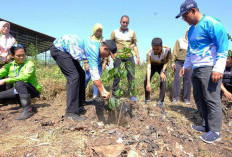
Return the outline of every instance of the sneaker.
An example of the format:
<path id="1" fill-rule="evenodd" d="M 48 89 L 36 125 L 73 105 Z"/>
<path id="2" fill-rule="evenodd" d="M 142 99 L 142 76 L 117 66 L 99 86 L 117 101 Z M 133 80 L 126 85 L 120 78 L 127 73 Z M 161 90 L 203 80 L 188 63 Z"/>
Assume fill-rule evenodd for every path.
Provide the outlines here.
<path id="1" fill-rule="evenodd" d="M 190 101 L 186 100 L 183 102 L 187 105 L 190 105 L 191 104 Z"/>
<path id="2" fill-rule="evenodd" d="M 162 106 L 164 105 L 163 102 L 159 101 L 158 100 L 157 105 Z"/>
<path id="3" fill-rule="evenodd" d="M 93 99 L 97 98 L 97 95 L 93 95 Z"/>
<path id="4" fill-rule="evenodd" d="M 134 97 L 129 98 L 133 101 L 138 101 L 139 99 L 135 97 Z"/>
<path id="5" fill-rule="evenodd" d="M 219 135 L 216 133 L 212 131 L 210 131 L 206 133 L 205 134 L 200 136 L 200 137 L 204 142 L 209 143 L 214 143 L 216 141 L 220 140 L 220 135 Z"/>
<path id="6" fill-rule="evenodd" d="M 191 128 L 198 132 L 207 132 L 208 131 L 205 126 L 191 125 Z"/>
<path id="7" fill-rule="evenodd" d="M 173 99 L 172 103 L 175 104 L 177 104 L 178 100 L 177 102 L 177 99 L 173 98 Z"/>
<path id="8" fill-rule="evenodd" d="M 145 105 L 146 104 L 152 101 L 150 100 L 144 100 Z"/>
<path id="9" fill-rule="evenodd" d="M 66 113 L 65 116 L 66 119 L 68 119 L 79 122 L 85 121 L 87 119 L 84 117 L 82 117 L 77 114 L 73 113 Z"/>

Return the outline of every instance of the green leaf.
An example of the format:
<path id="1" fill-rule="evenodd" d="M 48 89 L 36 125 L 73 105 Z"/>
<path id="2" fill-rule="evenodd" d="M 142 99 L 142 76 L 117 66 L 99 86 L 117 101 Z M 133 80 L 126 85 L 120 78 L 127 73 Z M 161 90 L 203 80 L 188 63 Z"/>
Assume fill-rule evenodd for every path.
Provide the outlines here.
<path id="1" fill-rule="evenodd" d="M 115 95 L 118 97 L 120 97 L 120 90 L 118 88 L 115 92 Z"/>
<path id="2" fill-rule="evenodd" d="M 123 73 L 123 77 L 126 78 L 127 77 L 127 73 L 126 69 Z"/>
<path id="3" fill-rule="evenodd" d="M 120 105 L 120 99 L 117 99 L 116 102 L 116 107 L 119 107 Z"/>
<path id="4" fill-rule="evenodd" d="M 111 110 L 115 108 L 115 103 L 114 98 L 110 98 L 108 102 L 109 103 L 109 107 Z"/>

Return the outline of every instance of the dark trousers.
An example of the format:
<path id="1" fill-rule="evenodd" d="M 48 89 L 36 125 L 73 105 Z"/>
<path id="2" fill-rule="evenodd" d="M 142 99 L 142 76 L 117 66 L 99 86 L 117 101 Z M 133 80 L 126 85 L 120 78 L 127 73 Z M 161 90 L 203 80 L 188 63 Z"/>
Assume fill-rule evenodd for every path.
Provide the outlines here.
<path id="1" fill-rule="evenodd" d="M 192 76 L 193 92 L 194 97 L 196 105 L 197 105 L 200 115 L 202 118 L 202 125 L 207 127 L 206 128 L 208 129 L 215 132 L 219 132 L 221 130 L 222 124 L 222 106 L 220 96 L 220 92 L 221 84 L 222 80 L 221 80 L 217 83 L 212 82 L 211 73 L 212 75 L 212 68 L 214 67 L 199 67 L 201 68 L 194 69 L 193 72 Z"/>
<path id="2" fill-rule="evenodd" d="M 125 62 L 125 66 L 127 71 L 127 76 L 129 85 L 128 88 L 128 95 L 129 95 L 132 88 L 131 85 L 132 87 L 132 82 L 135 78 L 134 79 L 135 73 L 135 64 L 134 57 L 130 57 L 127 59 L 122 59 L 116 58 L 115 62 L 114 63 L 114 68 L 119 68 L 122 62 Z M 120 78 L 117 78 L 115 75 L 114 79 L 112 91 L 112 95 L 116 97 L 115 92 L 119 87 Z M 129 61 L 132 65 L 131 71 L 129 70 L 129 66 L 130 66 L 128 62 Z"/>
<path id="3" fill-rule="evenodd" d="M 85 73 L 84 71 L 77 60 L 74 60 L 71 56 L 71 55 L 66 52 L 59 51 L 53 44 L 50 49 L 51 55 L 54 59 L 60 68 L 67 80 L 66 86 L 67 96 L 67 104 L 66 113 L 78 113 L 79 111 L 79 107 L 81 107 L 82 106 L 84 101 L 85 101 Z"/>
<path id="4" fill-rule="evenodd" d="M 22 82 L 24 81 L 19 81 L 15 83 L 15 87 L 7 90 L 5 91 L 0 92 L 0 103 L 8 102 L 9 101 L 15 100 L 19 99 L 17 95 L 21 96 L 19 95 L 23 94 L 27 94 L 29 95 L 30 93 L 31 98 L 38 97 L 40 94 L 38 90 L 32 85 L 30 83 Z M 15 91 L 15 88 L 18 93 L 18 94 L 15 94 L 14 89 Z"/>
<path id="5" fill-rule="evenodd" d="M 180 95 L 181 86 L 181 82 L 182 78 L 180 77 L 179 73 L 184 64 L 184 61 L 182 61 L 176 60 L 175 63 L 176 69 L 174 73 L 174 78 L 172 92 L 172 100 L 174 99 L 178 100 Z M 183 78 L 183 101 L 190 101 L 191 89 L 191 82 L 192 68 L 191 70 L 187 70 Z"/>
<path id="6" fill-rule="evenodd" d="M 162 82 L 160 79 L 160 88 L 159 101 L 163 102 L 164 100 L 166 88 L 166 82 Z M 164 64 L 160 65 L 151 65 L 151 72 L 150 81 L 155 73 L 156 72 L 158 72 L 160 76 L 160 74 Z M 146 91 L 147 79 L 147 74 L 146 74 L 144 82 L 145 95 L 145 99 L 148 100 L 150 100 L 150 92 L 148 92 Z M 166 71 L 165 74 L 166 76 Z"/>

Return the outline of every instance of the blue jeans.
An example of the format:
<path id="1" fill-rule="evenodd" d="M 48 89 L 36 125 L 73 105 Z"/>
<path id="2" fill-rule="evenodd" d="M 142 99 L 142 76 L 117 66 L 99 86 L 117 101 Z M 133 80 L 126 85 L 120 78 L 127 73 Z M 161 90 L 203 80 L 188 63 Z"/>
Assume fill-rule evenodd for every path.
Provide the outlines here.
<path id="1" fill-rule="evenodd" d="M 88 83 L 90 80 L 91 79 L 91 75 L 89 71 L 85 71 L 85 88 L 87 88 Z M 98 89 L 94 83 L 93 88 L 93 95 L 98 95 Z M 99 71 L 101 77 L 102 72 L 102 68 L 99 68 Z"/>

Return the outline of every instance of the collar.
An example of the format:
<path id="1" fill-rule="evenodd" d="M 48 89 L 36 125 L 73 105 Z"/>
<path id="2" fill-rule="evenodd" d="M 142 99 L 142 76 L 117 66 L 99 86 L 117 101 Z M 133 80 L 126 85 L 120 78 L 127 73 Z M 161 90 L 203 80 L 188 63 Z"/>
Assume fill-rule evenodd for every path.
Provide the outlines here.
<path id="1" fill-rule="evenodd" d="M 124 30 L 121 29 L 121 26 L 119 30 L 124 33 L 124 32 L 128 32 L 130 30 L 128 28 Z"/>

